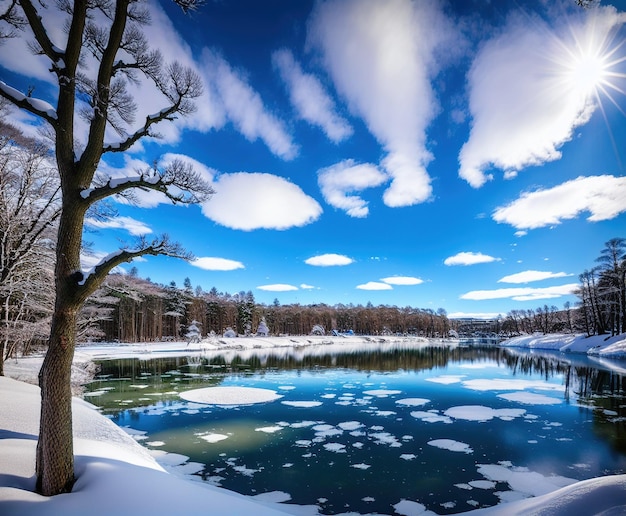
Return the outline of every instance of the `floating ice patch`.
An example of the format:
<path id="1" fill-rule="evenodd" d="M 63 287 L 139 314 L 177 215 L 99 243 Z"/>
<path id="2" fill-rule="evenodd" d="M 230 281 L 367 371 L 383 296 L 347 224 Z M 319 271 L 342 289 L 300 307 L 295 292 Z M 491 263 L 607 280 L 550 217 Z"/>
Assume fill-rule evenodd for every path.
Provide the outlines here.
<path id="1" fill-rule="evenodd" d="M 393 506 L 395 512 L 403 516 L 416 516 L 420 515 L 429 516 L 437 516 L 434 512 L 427 510 L 425 506 L 417 502 L 404 499 L 394 505 Z"/>
<path id="2" fill-rule="evenodd" d="M 253 499 L 264 502 L 269 503 L 281 503 L 288 502 L 292 497 L 288 493 L 280 491 L 274 491 L 270 492 L 262 493 L 261 494 L 250 496 Z"/>
<path id="3" fill-rule="evenodd" d="M 254 469 L 248 468 L 245 466 L 235 466 L 234 465 L 233 470 L 245 476 L 251 477 L 256 473 L 262 470 L 258 469 Z"/>
<path id="4" fill-rule="evenodd" d="M 358 463 L 360 464 L 354 464 L 350 466 L 357 469 L 365 470 L 369 469 L 371 466 L 371 465 L 363 463 Z"/>
<path id="5" fill-rule="evenodd" d="M 343 433 L 343 430 L 335 427 L 331 425 L 324 424 L 322 425 L 317 425 L 313 427 L 313 431 L 314 430 L 318 439 L 324 439 L 331 436 L 340 435 Z"/>
<path id="6" fill-rule="evenodd" d="M 274 433 L 283 429 L 283 427 L 278 425 L 274 425 L 276 426 L 269 426 L 265 427 L 255 428 L 255 431 L 259 432 L 270 433 Z"/>
<path id="7" fill-rule="evenodd" d="M 296 440 L 294 444 L 295 446 L 302 447 L 307 447 L 311 446 L 312 442 L 311 440 Z"/>
<path id="8" fill-rule="evenodd" d="M 304 428 L 315 425 L 320 423 L 321 422 L 313 421 L 300 421 L 302 422 L 291 423 L 289 426 L 292 428 Z"/>
<path id="9" fill-rule="evenodd" d="M 283 386 L 278 386 L 278 389 L 285 390 L 292 390 L 296 389 L 296 387 L 292 385 L 281 385 Z"/>
<path id="10" fill-rule="evenodd" d="M 98 397 L 103 395 L 107 393 L 107 390 L 102 389 L 102 390 L 93 391 L 91 392 L 87 392 L 83 393 L 83 397 Z"/>
<path id="11" fill-rule="evenodd" d="M 165 444 L 165 442 L 161 441 L 148 441 L 150 442 L 146 442 L 145 444 L 150 446 L 157 447 L 164 446 Z"/>
<path id="12" fill-rule="evenodd" d="M 377 397 L 385 397 L 393 395 L 396 395 L 401 393 L 402 392 L 398 390 L 377 389 L 373 390 L 364 391 L 364 394 Z"/>
<path id="13" fill-rule="evenodd" d="M 384 417 L 392 416 L 393 415 L 398 414 L 394 411 L 385 411 L 379 410 L 373 412 L 373 415 Z"/>
<path id="14" fill-rule="evenodd" d="M 536 472 L 531 472 L 527 468 L 515 467 L 501 463 L 502 464 L 478 465 L 478 472 L 489 480 L 496 482 L 506 482 L 512 490 L 527 496 L 539 496 L 548 493 L 576 482 L 575 479 L 559 476 L 546 476 Z"/>
<path id="15" fill-rule="evenodd" d="M 495 489 L 496 485 L 496 482 L 491 481 L 487 480 L 474 480 L 476 481 L 471 481 L 470 480 L 469 485 L 474 488 L 486 490 Z"/>
<path id="16" fill-rule="evenodd" d="M 362 501 L 367 502 L 374 502 L 375 500 L 375 498 L 371 497 L 366 497 L 362 498 Z"/>
<path id="17" fill-rule="evenodd" d="M 446 384 L 444 385 L 458 383 L 467 375 L 441 375 L 441 376 L 429 378 L 426 378 L 426 381 L 433 382 L 433 383 Z"/>
<path id="18" fill-rule="evenodd" d="M 404 398 L 406 399 L 401 399 L 396 401 L 396 404 L 400 405 L 405 406 L 415 407 L 424 405 L 430 402 L 432 400 L 421 398 Z"/>
<path id="19" fill-rule="evenodd" d="M 343 422 L 338 424 L 337 426 L 343 430 L 348 431 L 350 431 L 355 430 L 364 426 L 363 424 L 357 421 L 350 421 L 348 422 Z"/>
<path id="20" fill-rule="evenodd" d="M 180 397 L 185 400 L 200 403 L 219 405 L 227 405 L 231 406 L 238 405 L 246 405 L 274 401 L 282 397 L 273 390 L 248 387 L 210 387 L 208 388 L 197 389 L 180 393 Z"/>
<path id="21" fill-rule="evenodd" d="M 345 451 L 346 446 L 344 444 L 336 443 L 327 443 L 323 445 L 326 450 L 331 452 L 338 453 L 346 453 L 346 449 Z"/>
<path id="22" fill-rule="evenodd" d="M 489 407 L 477 405 L 472 405 L 468 406 L 461 406 L 453 407 L 445 411 L 444 414 L 455 419 L 461 419 L 471 421 L 485 422 L 495 418 L 499 418 L 505 420 L 509 420 L 514 418 L 523 416 L 527 412 L 523 409 L 494 409 Z"/>
<path id="23" fill-rule="evenodd" d="M 498 397 L 508 400 L 524 404 L 543 405 L 554 405 L 562 403 L 561 399 L 556 398 L 540 394 L 524 392 L 515 392 L 513 393 L 499 394 Z"/>
<path id="24" fill-rule="evenodd" d="M 227 435 L 215 433 L 209 433 L 207 434 L 194 434 L 196 435 L 202 439 L 210 443 L 216 443 L 226 439 L 230 436 Z"/>
<path id="25" fill-rule="evenodd" d="M 417 456 L 414 454 L 401 454 L 400 457 L 401 459 L 406 460 L 412 460 L 416 458 Z"/>
<path id="26" fill-rule="evenodd" d="M 336 397 L 336 394 L 332 393 L 327 394 L 321 395 L 321 398 L 328 399 L 332 399 Z"/>
<path id="27" fill-rule="evenodd" d="M 144 389 L 148 387 L 148 385 L 142 384 L 132 384 L 128 387 L 139 389 Z"/>
<path id="28" fill-rule="evenodd" d="M 320 406 L 324 403 L 317 401 L 282 401 L 281 403 L 288 406 L 302 408 L 311 408 Z"/>
<path id="29" fill-rule="evenodd" d="M 439 414 L 438 411 L 434 410 L 432 411 L 413 411 L 409 414 L 415 418 L 430 423 L 442 422 L 448 424 L 452 424 L 452 418 Z"/>
<path id="30" fill-rule="evenodd" d="M 377 433 L 373 433 L 368 436 L 373 439 L 376 444 L 381 444 L 388 445 L 391 447 L 398 447 L 403 446 L 396 437 L 391 434 L 387 432 L 379 432 Z"/>
<path id="31" fill-rule="evenodd" d="M 455 452 L 462 452 L 468 454 L 473 453 L 473 450 L 468 444 L 453 440 L 449 439 L 435 439 L 437 440 L 432 440 L 427 443 L 428 445 L 447 450 Z"/>

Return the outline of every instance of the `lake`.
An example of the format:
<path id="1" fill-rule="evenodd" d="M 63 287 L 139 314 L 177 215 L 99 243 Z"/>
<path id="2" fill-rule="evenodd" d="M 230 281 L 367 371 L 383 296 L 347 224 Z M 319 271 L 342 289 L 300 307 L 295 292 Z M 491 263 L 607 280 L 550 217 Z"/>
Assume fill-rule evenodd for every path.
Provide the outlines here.
<path id="1" fill-rule="evenodd" d="M 297 349 L 264 349 L 242 352 L 231 350 L 184 357 L 100 361 L 100 373 L 84 395 L 118 425 L 127 428 L 149 449 L 170 453 L 159 459 L 178 466 L 172 470 L 192 474 L 196 479 L 262 499 L 317 506 L 321 514 L 416 514 L 423 506 L 437 514 L 451 514 L 545 493 L 582 479 L 626 472 L 626 377 L 583 356 L 544 354 L 486 346 L 466 346 L 455 344 L 382 344 L 343 349 L 339 346 L 319 346 Z M 274 391 L 282 397 L 274 401 L 249 405 L 221 406 L 184 401 L 181 392 L 213 386 L 255 387 Z"/>

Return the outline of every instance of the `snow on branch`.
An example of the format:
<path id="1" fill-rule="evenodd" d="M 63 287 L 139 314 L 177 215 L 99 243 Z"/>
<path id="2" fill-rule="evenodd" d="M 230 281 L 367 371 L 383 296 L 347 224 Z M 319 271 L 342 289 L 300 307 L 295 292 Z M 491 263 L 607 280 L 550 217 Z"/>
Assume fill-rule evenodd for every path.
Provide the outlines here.
<path id="1" fill-rule="evenodd" d="M 149 242 L 145 237 L 140 237 L 132 248 L 122 248 L 104 257 L 101 261 L 85 274 L 79 272 L 76 275 L 78 284 L 83 290 L 83 297 L 86 299 L 91 293 L 95 291 L 109 273 L 116 267 L 126 262 L 130 262 L 135 258 L 147 255 L 157 256 L 160 255 L 168 256 L 189 261 L 194 258 L 192 254 L 184 250 L 179 243 L 171 241 L 168 235 L 165 234 Z"/>
<path id="2" fill-rule="evenodd" d="M 196 204 L 208 199 L 214 192 L 210 184 L 202 178 L 200 174 L 194 170 L 192 165 L 176 158 L 161 171 L 156 166 L 134 176 L 128 176 L 120 178 L 110 178 L 94 187 L 81 192 L 81 196 L 91 204 L 113 195 L 122 195 L 132 200 L 132 189 L 139 188 L 145 190 L 153 190 L 163 193 L 172 203 L 191 204 Z"/>
<path id="3" fill-rule="evenodd" d="M 42 100 L 30 97 L 23 94 L 19 91 L 0 80 L 0 95 L 15 105 L 26 110 L 27 111 L 46 120 L 52 125 L 54 125 L 57 119 L 57 114 L 55 109 L 48 103 Z"/>

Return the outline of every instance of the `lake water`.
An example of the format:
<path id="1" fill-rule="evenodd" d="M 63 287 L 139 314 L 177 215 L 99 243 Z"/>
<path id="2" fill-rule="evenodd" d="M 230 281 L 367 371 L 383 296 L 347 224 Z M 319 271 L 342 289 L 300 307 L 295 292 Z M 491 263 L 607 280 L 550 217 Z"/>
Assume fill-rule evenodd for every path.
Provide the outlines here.
<path id="1" fill-rule="evenodd" d="M 601 367 L 585 357 L 535 354 L 492 347 L 466 347 L 442 345 L 371 344 L 366 351 L 319 346 L 314 348 L 216 352 L 200 357 L 112 360 L 101 362 L 101 374 L 89 387 L 86 396 L 117 424 L 134 430 L 146 447 L 189 457 L 179 470 L 194 473 L 196 478 L 245 494 L 302 505 L 317 505 L 321 514 L 415 514 L 423 506 L 438 514 L 452 514 L 544 493 L 581 479 L 626 472 L 626 377 Z M 211 386 L 240 386 L 270 389 L 283 396 L 276 401 L 245 406 L 225 407 L 188 402 L 180 398 L 180 392 Z"/>

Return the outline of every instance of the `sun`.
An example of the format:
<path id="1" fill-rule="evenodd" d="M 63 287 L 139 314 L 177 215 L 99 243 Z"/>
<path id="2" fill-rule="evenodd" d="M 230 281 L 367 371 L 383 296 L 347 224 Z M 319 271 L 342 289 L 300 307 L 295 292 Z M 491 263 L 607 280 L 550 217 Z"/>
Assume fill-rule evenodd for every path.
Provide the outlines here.
<path id="1" fill-rule="evenodd" d="M 592 95 L 596 95 L 600 89 L 610 84 L 610 64 L 606 56 L 596 52 L 585 52 L 573 57 L 569 74 L 569 80 L 572 88 L 580 94 L 585 96 Z"/>
<path id="2" fill-rule="evenodd" d="M 584 101 L 594 100 L 602 104 L 601 98 L 606 98 L 621 110 L 616 100 L 617 95 L 626 95 L 624 88 L 626 76 L 626 66 L 625 38 L 618 36 L 622 23 L 618 23 L 610 28 L 592 17 L 587 22 L 576 29 L 572 28 L 570 33 L 572 37 L 569 44 L 562 43 L 563 56 L 561 61 L 563 68 L 563 77 L 569 90 Z"/>

